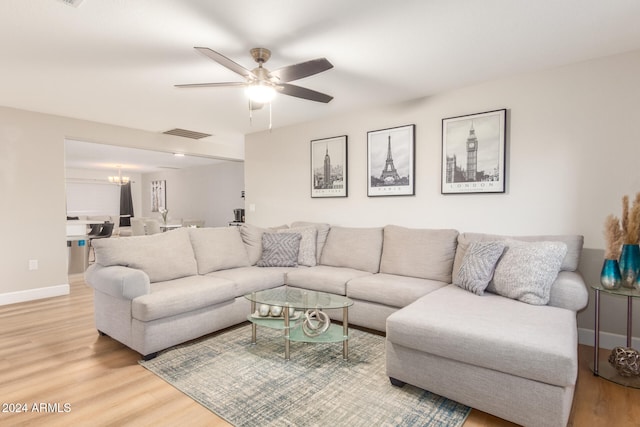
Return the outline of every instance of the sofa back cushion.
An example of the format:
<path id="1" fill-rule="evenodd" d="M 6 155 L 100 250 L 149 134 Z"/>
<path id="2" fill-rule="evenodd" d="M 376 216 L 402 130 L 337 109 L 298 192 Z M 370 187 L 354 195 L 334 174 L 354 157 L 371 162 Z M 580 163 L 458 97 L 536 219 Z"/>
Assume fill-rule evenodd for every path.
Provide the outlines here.
<path id="1" fill-rule="evenodd" d="M 197 263 L 198 274 L 206 274 L 215 271 L 232 268 L 250 266 L 249 258 L 246 250 L 238 227 L 218 227 L 214 228 L 189 228 L 190 237 Z"/>
<path id="2" fill-rule="evenodd" d="M 384 243 L 380 268 L 380 273 L 395 274 L 405 276 L 421 278 L 451 283 L 453 262 L 455 256 L 458 232 L 450 229 L 414 229 L 391 225 L 384 227 Z"/>
<path id="3" fill-rule="evenodd" d="M 379 270 L 383 239 L 383 228 L 354 228 L 340 227 L 332 226 L 327 237 L 326 242 L 322 251 L 320 264 L 330 266 L 351 268 L 376 274 Z"/>
<path id="4" fill-rule="evenodd" d="M 170 280 L 198 274 L 195 256 L 187 229 L 179 229 L 171 231 L 145 236 L 136 236 L 121 238 L 96 239 L 91 242 L 95 250 L 96 263 L 105 266 L 112 266 L 116 265 L 125 266 L 142 270 L 149 276 L 150 282 L 154 282 Z"/>
<path id="5" fill-rule="evenodd" d="M 583 245 L 583 236 L 579 235 L 550 235 L 528 236 L 514 236 L 498 235 L 478 233 L 461 233 L 458 237 L 458 242 L 453 269 L 453 277 L 456 278 L 461 264 L 465 254 L 471 242 L 476 241 L 501 241 L 511 239 L 529 242 L 549 241 L 564 242 L 567 246 L 567 253 L 562 262 L 560 269 L 562 271 L 576 271 L 577 269 Z"/>

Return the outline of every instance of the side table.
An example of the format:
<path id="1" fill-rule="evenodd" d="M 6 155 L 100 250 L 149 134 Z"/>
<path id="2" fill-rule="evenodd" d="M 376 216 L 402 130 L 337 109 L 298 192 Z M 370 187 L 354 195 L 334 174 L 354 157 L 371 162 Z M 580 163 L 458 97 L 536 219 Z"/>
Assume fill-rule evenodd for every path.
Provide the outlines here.
<path id="1" fill-rule="evenodd" d="M 604 361 L 602 368 L 600 370 L 599 344 L 600 322 L 600 292 L 617 296 L 627 296 L 627 334 L 626 347 L 632 347 L 632 306 L 634 298 L 640 298 L 640 291 L 634 289 L 622 288 L 614 290 L 606 289 L 600 285 L 591 285 L 595 292 L 595 311 L 594 344 L 593 363 L 592 368 L 594 375 L 599 376 L 616 383 L 630 387 L 636 388 L 640 388 L 640 376 L 630 377 L 624 377 L 618 374 L 614 367 L 608 363 L 608 356 Z"/>

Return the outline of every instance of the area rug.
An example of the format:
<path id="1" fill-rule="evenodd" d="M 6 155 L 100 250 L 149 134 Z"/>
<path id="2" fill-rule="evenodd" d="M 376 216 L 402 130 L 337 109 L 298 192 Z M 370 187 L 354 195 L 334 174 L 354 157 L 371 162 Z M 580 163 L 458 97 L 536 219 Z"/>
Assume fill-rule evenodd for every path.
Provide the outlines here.
<path id="1" fill-rule="evenodd" d="M 310 343 L 292 342 L 289 362 L 284 360 L 283 332 L 258 326 L 256 345 L 251 345 L 251 326 L 246 324 L 200 340 L 167 350 L 154 359 L 139 363 L 234 426 L 400 426 L 456 427 L 462 425 L 469 413 L 470 408 L 432 393 L 407 385 L 401 388 L 392 386 L 385 372 L 384 337 L 354 329 L 350 329 L 349 360 L 342 360 L 342 343 Z"/>

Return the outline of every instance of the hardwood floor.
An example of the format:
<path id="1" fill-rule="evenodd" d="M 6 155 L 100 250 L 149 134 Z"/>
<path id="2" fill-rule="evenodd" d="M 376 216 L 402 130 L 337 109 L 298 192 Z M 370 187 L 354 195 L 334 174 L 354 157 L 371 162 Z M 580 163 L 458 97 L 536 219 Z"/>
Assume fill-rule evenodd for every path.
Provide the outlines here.
<path id="1" fill-rule="evenodd" d="M 0 425 L 23 426 L 61 426 L 154 425 L 229 426 L 226 422 L 137 364 L 140 355 L 108 337 L 99 337 L 94 327 L 92 290 L 85 285 L 81 276 L 71 276 L 71 295 L 0 307 L 0 421 Z M 588 367 L 593 347 L 579 346 L 579 375 L 570 426 L 640 426 L 640 390 L 623 387 L 593 376 Z M 513 424 L 473 409 L 464 427 L 509 426 Z"/>

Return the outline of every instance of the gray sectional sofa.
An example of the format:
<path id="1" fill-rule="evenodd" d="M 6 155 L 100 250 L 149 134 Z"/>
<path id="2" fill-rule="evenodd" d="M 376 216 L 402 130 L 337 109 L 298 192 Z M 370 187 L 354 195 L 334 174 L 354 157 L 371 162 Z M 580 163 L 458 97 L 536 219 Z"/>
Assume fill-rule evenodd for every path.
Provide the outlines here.
<path id="1" fill-rule="evenodd" d="M 96 262 L 85 273 L 86 283 L 94 289 L 95 317 L 97 329 L 149 358 L 160 350 L 245 321 L 251 307 L 244 294 L 264 289 L 286 286 L 346 295 L 355 302 L 349 312 L 349 323 L 385 332 L 387 373 L 394 385 L 411 384 L 522 425 L 563 426 L 568 422 L 577 375 L 577 337 L 576 312 L 587 305 L 588 292 L 577 267 L 582 247 L 582 236 L 546 236 L 512 237 L 444 230 L 412 229 L 392 225 L 376 228 L 352 228 L 300 222 L 286 226 L 268 229 L 248 225 L 225 228 L 186 228 L 155 235 L 95 241 Z M 330 316 L 341 321 L 342 310 L 333 311 Z"/>

